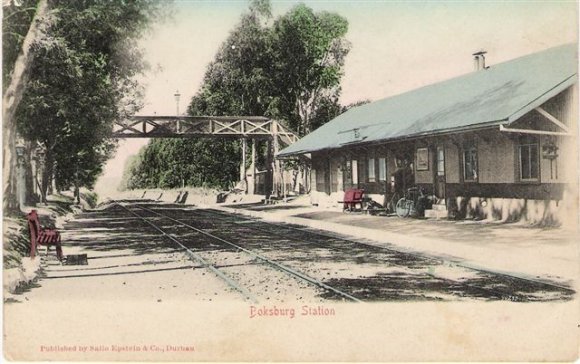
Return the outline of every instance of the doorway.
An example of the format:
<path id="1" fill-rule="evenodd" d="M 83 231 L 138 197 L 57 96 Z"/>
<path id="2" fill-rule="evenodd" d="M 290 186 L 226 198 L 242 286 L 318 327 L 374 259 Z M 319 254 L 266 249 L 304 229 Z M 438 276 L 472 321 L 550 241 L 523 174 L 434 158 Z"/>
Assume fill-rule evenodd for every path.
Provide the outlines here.
<path id="1" fill-rule="evenodd" d="M 437 146 L 434 151 L 435 153 L 434 164 L 434 188 L 433 190 L 436 197 L 440 199 L 445 199 L 445 187 L 446 183 L 445 174 L 445 148 L 442 146 Z"/>

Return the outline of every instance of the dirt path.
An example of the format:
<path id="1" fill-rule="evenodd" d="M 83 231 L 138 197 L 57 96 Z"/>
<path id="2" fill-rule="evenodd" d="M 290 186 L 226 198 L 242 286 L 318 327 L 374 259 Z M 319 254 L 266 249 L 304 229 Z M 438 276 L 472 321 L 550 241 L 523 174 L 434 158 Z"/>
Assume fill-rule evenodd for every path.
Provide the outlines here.
<path id="1" fill-rule="evenodd" d="M 54 256 L 54 252 L 44 257 L 45 269 L 39 280 L 33 285 L 15 295 L 14 299 L 22 303 L 62 300 L 62 296 L 71 301 L 84 300 L 108 300 L 112 299 L 149 302 L 180 301 L 194 300 L 207 301 L 234 301 L 243 299 L 229 289 L 225 283 L 191 261 L 182 251 L 133 218 L 118 215 L 114 212 L 94 212 L 82 214 L 65 225 L 62 234 L 65 255 L 87 254 L 87 265 L 61 265 Z"/>

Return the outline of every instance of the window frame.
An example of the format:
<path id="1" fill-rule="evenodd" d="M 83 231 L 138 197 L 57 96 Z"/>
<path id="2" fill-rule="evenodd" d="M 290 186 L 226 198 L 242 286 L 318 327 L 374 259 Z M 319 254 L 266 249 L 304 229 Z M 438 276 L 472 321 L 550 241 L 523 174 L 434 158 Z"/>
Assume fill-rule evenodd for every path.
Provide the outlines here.
<path id="1" fill-rule="evenodd" d="M 476 143 L 468 143 L 463 146 L 462 151 L 462 172 L 463 182 L 472 183 L 479 183 L 479 160 L 478 149 Z M 471 151 L 475 156 L 474 160 L 475 162 L 475 168 L 470 168 L 473 170 L 474 178 L 467 178 L 467 165 L 466 154 Z"/>
<path id="2" fill-rule="evenodd" d="M 378 160 L 379 167 L 378 170 L 378 181 L 381 182 L 386 182 L 387 180 L 387 158 L 386 156 L 384 157 L 379 157 Z M 382 166 L 382 170 L 383 174 L 381 174 L 381 168 Z M 384 173 L 384 177 L 383 175 Z"/>
<path id="3" fill-rule="evenodd" d="M 425 147 L 418 147 L 420 148 L 416 148 L 416 152 L 415 156 L 416 162 L 416 171 L 429 171 L 429 162 L 430 158 L 429 154 L 429 148 Z M 420 157 L 422 158 L 420 161 Z"/>
<path id="4" fill-rule="evenodd" d="M 445 148 L 442 146 L 438 146 L 436 149 L 436 173 L 438 177 L 442 177 L 445 176 Z M 442 156 L 442 158 L 439 157 Z"/>
<path id="5" fill-rule="evenodd" d="M 518 178 L 520 182 L 539 182 L 541 173 L 540 168 L 540 150 L 539 141 L 532 141 L 528 140 L 518 142 L 517 149 L 517 156 L 516 154 L 518 165 Z M 528 165 L 530 178 L 524 178 L 523 173 L 523 169 L 522 156 L 523 158 L 522 149 L 523 147 L 527 147 L 528 149 L 527 157 L 529 158 Z M 536 147 L 536 158 L 532 159 L 530 147 Z M 537 175 L 534 177 L 532 177 L 532 173 L 533 169 L 532 162 L 536 162 L 536 171 Z"/>
<path id="6" fill-rule="evenodd" d="M 344 162 L 344 172 L 343 177 L 344 181 L 350 184 L 352 181 L 352 174 L 351 161 L 350 159 L 346 159 Z"/>
<path id="7" fill-rule="evenodd" d="M 367 160 L 367 182 L 372 183 L 376 182 L 377 180 L 376 175 L 376 171 L 375 167 L 376 161 L 374 157 L 369 157 Z"/>

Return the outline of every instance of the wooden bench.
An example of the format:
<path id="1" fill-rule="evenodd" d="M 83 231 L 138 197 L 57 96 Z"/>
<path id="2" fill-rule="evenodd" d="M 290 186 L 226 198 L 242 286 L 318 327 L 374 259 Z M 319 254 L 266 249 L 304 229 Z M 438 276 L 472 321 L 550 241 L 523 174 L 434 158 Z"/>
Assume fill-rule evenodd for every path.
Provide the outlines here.
<path id="1" fill-rule="evenodd" d="M 339 203 L 343 203 L 343 211 L 347 211 L 351 212 L 356 210 L 358 205 L 360 206 L 360 210 L 363 210 L 364 196 L 364 189 L 353 189 L 355 188 L 346 190 L 344 196 L 343 201 L 338 201 Z"/>
<path id="2" fill-rule="evenodd" d="M 27 216 L 30 235 L 31 250 L 30 257 L 34 258 L 36 254 L 37 248 L 39 245 L 43 245 L 47 246 L 47 255 L 51 245 L 56 246 L 56 251 L 57 257 L 61 262 L 63 259 L 63 252 L 62 250 L 60 233 L 56 229 L 44 228 L 41 227 L 37 212 L 36 210 L 32 210 Z"/>

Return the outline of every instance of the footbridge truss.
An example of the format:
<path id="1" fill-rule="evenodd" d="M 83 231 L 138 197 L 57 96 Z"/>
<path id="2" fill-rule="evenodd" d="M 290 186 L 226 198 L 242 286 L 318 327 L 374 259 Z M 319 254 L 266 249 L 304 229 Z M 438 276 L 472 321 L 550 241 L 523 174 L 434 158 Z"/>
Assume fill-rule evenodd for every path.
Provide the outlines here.
<path id="1" fill-rule="evenodd" d="M 218 138 L 241 139 L 242 145 L 242 158 L 240 168 L 240 180 L 246 193 L 257 193 L 258 175 L 264 172 L 263 189 L 266 196 L 285 194 L 286 185 L 285 181 L 284 162 L 275 158 L 281 147 L 287 146 L 297 141 L 299 137 L 287 129 L 279 122 L 265 117 L 251 116 L 153 116 L 134 116 L 115 123 L 111 137 L 120 139 L 125 138 Z M 266 151 L 267 167 L 265 171 L 256 171 L 256 141 L 267 141 Z M 250 169 L 247 169 L 247 157 L 246 153 L 248 140 L 251 141 Z M 305 163 L 310 163 L 306 159 Z M 251 176 L 251 180 L 247 177 Z"/>
<path id="2" fill-rule="evenodd" d="M 268 139 L 283 145 L 289 145 L 297 141 L 298 137 L 275 120 L 264 117 L 248 116 L 223 116 L 219 117 L 209 116 L 134 116 L 125 120 L 116 122 L 114 126 L 112 138 L 182 138 L 205 137 L 256 139 Z"/>

